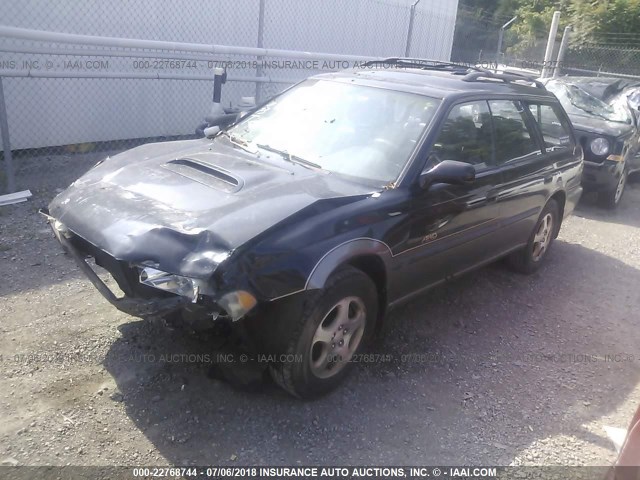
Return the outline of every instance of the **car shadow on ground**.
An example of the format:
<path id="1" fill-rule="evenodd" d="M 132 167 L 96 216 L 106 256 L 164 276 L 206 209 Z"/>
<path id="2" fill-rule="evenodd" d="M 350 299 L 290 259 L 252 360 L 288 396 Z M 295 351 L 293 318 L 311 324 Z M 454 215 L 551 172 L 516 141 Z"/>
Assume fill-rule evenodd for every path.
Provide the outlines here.
<path id="1" fill-rule="evenodd" d="M 617 260 L 579 245 L 557 241 L 543 270 L 531 276 L 516 275 L 499 263 L 475 272 L 428 293 L 392 314 L 383 337 L 374 344 L 369 361 L 362 360 L 342 389 L 313 402 L 303 402 L 290 397 L 266 380 L 256 392 L 241 391 L 207 375 L 215 352 L 214 342 L 148 322 L 134 321 L 120 325 L 121 338 L 112 345 L 103 363 L 116 382 L 129 417 L 170 463 L 183 465 L 196 464 L 340 464 L 509 464 L 535 441 L 560 434 L 574 435 L 585 442 L 613 451 L 602 431 L 587 425 L 612 411 L 622 402 L 640 379 L 637 359 L 633 359 L 638 322 L 634 306 L 638 294 L 630 287 L 621 286 L 620 277 L 629 286 L 640 285 L 640 272 Z M 603 460 L 583 458 L 583 463 L 601 464 Z"/>

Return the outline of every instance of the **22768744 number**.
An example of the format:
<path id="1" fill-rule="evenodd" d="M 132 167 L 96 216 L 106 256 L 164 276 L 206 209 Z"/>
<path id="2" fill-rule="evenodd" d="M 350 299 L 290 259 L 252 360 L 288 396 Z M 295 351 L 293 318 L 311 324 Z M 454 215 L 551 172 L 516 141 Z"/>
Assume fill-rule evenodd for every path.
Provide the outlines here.
<path id="1" fill-rule="evenodd" d="M 197 469 L 193 467 L 134 467 L 132 473 L 134 477 L 163 477 L 172 478 L 193 477 L 198 475 Z"/>

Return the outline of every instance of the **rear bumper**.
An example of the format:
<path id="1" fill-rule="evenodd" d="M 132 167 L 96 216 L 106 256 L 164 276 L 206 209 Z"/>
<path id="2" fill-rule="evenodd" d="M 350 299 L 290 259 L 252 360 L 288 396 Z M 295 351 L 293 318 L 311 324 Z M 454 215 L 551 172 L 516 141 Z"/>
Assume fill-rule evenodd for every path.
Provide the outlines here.
<path id="1" fill-rule="evenodd" d="M 188 298 L 178 296 L 167 298 L 148 299 L 124 297 L 117 297 L 105 283 L 100 278 L 92 268 L 86 261 L 87 257 L 74 246 L 65 235 L 56 229 L 53 223 L 55 219 L 49 215 L 46 210 L 39 211 L 47 218 L 55 236 L 62 246 L 65 251 L 73 258 L 81 270 L 105 299 L 119 310 L 130 315 L 142 318 L 164 316 L 177 311 L 181 310 L 191 303 Z"/>
<path id="2" fill-rule="evenodd" d="M 597 163 L 584 161 L 584 169 L 582 177 L 582 184 L 585 189 L 592 191 L 597 191 L 601 192 L 608 191 L 615 189 L 623 172 L 624 163 L 606 160 L 602 163 Z"/>

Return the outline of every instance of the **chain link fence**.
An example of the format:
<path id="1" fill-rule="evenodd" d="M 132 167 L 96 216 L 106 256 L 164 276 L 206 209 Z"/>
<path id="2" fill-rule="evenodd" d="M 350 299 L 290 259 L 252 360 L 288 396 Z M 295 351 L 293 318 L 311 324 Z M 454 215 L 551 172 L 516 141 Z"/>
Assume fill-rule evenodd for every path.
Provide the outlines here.
<path id="1" fill-rule="evenodd" d="M 59 168 L 70 168 L 70 162 L 83 163 L 83 169 L 98 158 L 150 141 L 190 138 L 212 108 L 213 74 L 216 67 L 225 67 L 228 78 L 222 93 L 222 107 L 236 105 L 242 97 L 257 97 L 258 101 L 266 100 L 294 82 L 320 72 L 338 70 L 355 65 L 351 58 L 345 62 L 344 54 L 360 58 L 412 55 L 417 57 L 449 60 L 456 18 L 457 0 L 438 0 L 415 5 L 413 0 L 244 0 L 210 2 L 147 0 L 88 2 L 34 0 L 29 2 L 10 1 L 0 3 L 0 28 L 5 27 L 116 39 L 139 39 L 189 44 L 231 46 L 236 50 L 178 50 L 171 48 L 134 48 L 126 42 L 104 42 L 89 38 L 51 39 L 7 32 L 0 34 L 0 72 L 6 113 L 0 112 L 8 128 L 4 135 L 3 167 L 0 171 L 0 191 L 41 188 Z M 325 56 L 287 56 L 274 50 L 321 52 Z M 269 48 L 265 55 L 237 54 L 237 48 Z"/>
<path id="2" fill-rule="evenodd" d="M 456 23 L 456 27 L 451 57 L 451 61 L 462 62 L 472 64 L 486 62 L 496 62 L 497 58 L 497 47 L 499 32 L 499 26 L 491 19 L 479 17 L 476 13 L 466 11 L 461 9 L 458 13 Z"/>
<path id="3" fill-rule="evenodd" d="M 28 2 L 9 1 L 0 3 L 0 134 L 3 144 L 0 154 L 0 194 L 10 190 L 43 188 L 61 169 L 84 168 L 103 157 L 145 142 L 190 138 L 212 109 L 213 74 L 216 67 L 225 67 L 229 79 L 223 87 L 221 106 L 235 106 L 244 97 L 255 97 L 258 102 L 266 100 L 289 85 L 317 73 L 340 70 L 372 57 L 405 56 L 488 65 L 502 64 L 538 72 L 542 70 L 548 32 L 543 29 L 522 32 L 515 23 L 505 28 L 511 17 L 497 18 L 459 4 L 457 0 L 234 0 L 167 2 L 163 0 L 138 0 L 106 2 L 87 2 L 32 0 Z M 579 44 L 573 41 L 556 73 L 576 75 L 640 75 L 640 50 L 632 46 Z M 5 27 L 88 36 L 64 39 L 11 34 Z M 172 42 L 133 46 L 126 39 Z M 562 32 L 558 32 L 552 58 L 557 58 Z"/>
<path id="4" fill-rule="evenodd" d="M 523 33 L 513 26 L 517 25 L 518 19 L 514 20 L 514 24 L 503 30 L 503 40 L 499 46 L 500 30 L 511 19 L 507 17 L 497 19 L 484 15 L 482 10 L 470 10 L 461 6 L 458 12 L 456 23 L 456 29 L 451 57 L 453 61 L 489 66 L 497 64 L 530 70 L 542 73 L 549 31 L 545 29 L 533 29 Z M 548 65 L 557 68 L 557 75 L 607 76 L 640 76 L 640 47 L 637 41 L 640 37 L 629 37 L 630 41 L 625 44 L 603 44 L 585 43 L 569 32 L 568 43 L 569 47 L 561 61 L 557 60 L 564 29 L 559 29 L 554 45 L 552 59 Z"/>
<path id="5" fill-rule="evenodd" d="M 574 75 L 585 75 L 589 76 L 596 75 L 604 76 L 611 75 L 640 77 L 640 48 L 631 46 L 623 45 L 590 44 L 590 43 L 569 49 L 561 67 L 563 73 Z"/>
<path id="6" fill-rule="evenodd" d="M 542 30 L 536 30 L 529 32 L 527 37 L 518 34 L 503 25 L 518 21 L 512 17 L 496 18 L 485 16 L 481 10 L 471 10 L 461 7 L 457 14 L 456 29 L 451 58 L 454 61 L 490 67 L 498 65 L 541 70 L 541 65 L 544 58 L 548 35 L 548 31 Z M 557 54 L 560 38 L 554 52 Z"/>

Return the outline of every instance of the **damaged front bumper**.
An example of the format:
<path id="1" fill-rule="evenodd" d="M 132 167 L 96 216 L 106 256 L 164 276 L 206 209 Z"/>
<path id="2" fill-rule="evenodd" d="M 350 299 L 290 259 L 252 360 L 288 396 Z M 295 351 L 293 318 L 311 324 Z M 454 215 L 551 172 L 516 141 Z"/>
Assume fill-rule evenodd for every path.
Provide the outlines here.
<path id="1" fill-rule="evenodd" d="M 86 257 L 72 244 L 63 231 L 56 227 L 56 219 L 50 216 L 46 209 L 41 209 L 40 213 L 46 217 L 53 231 L 55 236 L 62 246 L 65 251 L 74 259 L 79 267 L 105 299 L 119 310 L 130 315 L 143 318 L 163 316 L 179 310 L 183 308 L 190 303 L 189 298 L 177 296 L 171 298 L 145 299 L 123 297 L 117 297 L 111 290 L 102 280 L 87 262 Z"/>
<path id="2" fill-rule="evenodd" d="M 212 295 L 201 295 L 200 287 L 205 287 L 202 281 L 174 275 L 141 265 L 140 270 L 141 276 L 136 275 L 135 281 L 131 278 L 123 283 L 121 277 L 116 274 L 117 268 L 108 268 L 101 264 L 116 280 L 126 295 L 120 298 L 107 286 L 88 263 L 87 258 L 93 256 L 98 264 L 98 255 L 105 252 L 87 253 L 75 246 L 73 242 L 81 239 L 43 209 L 39 212 L 46 217 L 57 239 L 65 250 L 76 262 L 82 271 L 107 301 L 121 311 L 134 316 L 143 318 L 154 317 L 163 317 L 175 312 L 187 310 L 200 316 L 215 320 L 219 317 L 227 317 L 234 321 L 240 320 L 258 304 L 257 300 L 253 295 L 245 290 L 236 290 L 228 291 L 216 298 Z M 173 293 L 163 282 L 169 278 L 179 278 L 192 281 L 189 292 Z M 137 289 L 142 287 L 158 292 L 158 296 L 148 295 L 139 296 L 136 291 L 125 286 L 137 283 Z M 119 263 L 110 257 L 111 263 Z"/>

